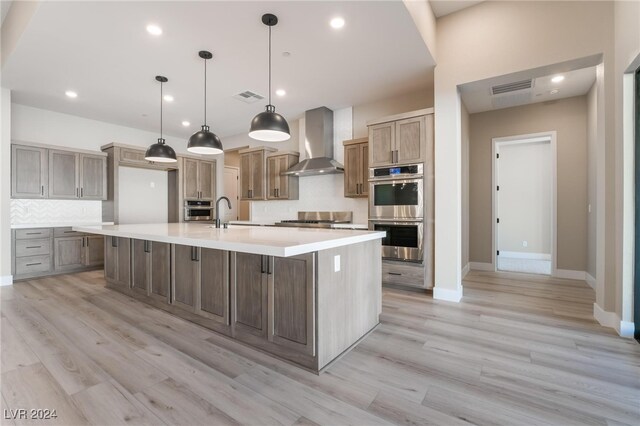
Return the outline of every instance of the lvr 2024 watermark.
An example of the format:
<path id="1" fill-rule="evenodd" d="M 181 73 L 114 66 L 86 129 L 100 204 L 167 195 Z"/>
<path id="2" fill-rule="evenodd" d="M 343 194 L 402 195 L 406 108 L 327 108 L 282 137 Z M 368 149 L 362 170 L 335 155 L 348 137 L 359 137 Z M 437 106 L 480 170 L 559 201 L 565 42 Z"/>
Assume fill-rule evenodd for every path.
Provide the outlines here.
<path id="1" fill-rule="evenodd" d="M 16 409 L 3 409 L 3 419 L 8 420 L 48 420 L 57 418 L 57 414 L 55 409 L 27 409 L 20 408 Z"/>

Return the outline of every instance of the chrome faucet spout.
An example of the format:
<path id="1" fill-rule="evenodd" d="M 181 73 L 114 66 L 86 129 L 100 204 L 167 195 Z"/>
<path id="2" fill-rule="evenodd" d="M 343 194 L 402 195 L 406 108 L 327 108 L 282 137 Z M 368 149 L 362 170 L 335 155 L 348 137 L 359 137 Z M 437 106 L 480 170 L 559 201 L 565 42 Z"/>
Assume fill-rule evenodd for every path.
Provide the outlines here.
<path id="1" fill-rule="evenodd" d="M 215 216 L 216 214 L 214 225 L 215 223 L 215 228 L 220 228 L 221 223 L 219 211 L 219 204 L 222 199 L 226 200 L 229 209 L 232 209 L 231 203 L 229 199 L 225 196 L 221 196 L 216 202 L 215 207 Z"/>

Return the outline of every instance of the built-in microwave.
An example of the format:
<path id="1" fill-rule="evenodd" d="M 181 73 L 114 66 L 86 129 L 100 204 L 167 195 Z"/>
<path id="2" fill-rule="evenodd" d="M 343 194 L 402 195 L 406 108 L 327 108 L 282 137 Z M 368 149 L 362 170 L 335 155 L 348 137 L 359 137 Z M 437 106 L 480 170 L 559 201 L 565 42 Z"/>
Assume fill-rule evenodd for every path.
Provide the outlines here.
<path id="1" fill-rule="evenodd" d="M 424 228 L 423 219 L 417 220 L 369 220 L 369 230 L 382 231 L 386 232 L 386 236 L 382 240 L 382 258 L 386 259 L 406 261 L 423 263 L 424 247 L 423 241 L 424 235 Z"/>
<path id="2" fill-rule="evenodd" d="M 422 219 L 424 215 L 423 189 L 424 191 L 423 164 L 377 168 L 370 169 L 369 180 L 370 189 L 369 196 L 369 219 Z"/>
<path id="3" fill-rule="evenodd" d="M 184 221 L 211 221 L 214 219 L 213 214 L 213 207 L 211 201 L 193 200 L 184 200 Z"/>

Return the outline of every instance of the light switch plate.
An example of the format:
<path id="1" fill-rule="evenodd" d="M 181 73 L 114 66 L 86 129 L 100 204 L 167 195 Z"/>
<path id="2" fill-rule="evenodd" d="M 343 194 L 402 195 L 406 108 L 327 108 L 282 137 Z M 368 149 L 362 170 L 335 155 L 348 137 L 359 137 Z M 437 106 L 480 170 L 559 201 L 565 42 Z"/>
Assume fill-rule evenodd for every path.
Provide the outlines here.
<path id="1" fill-rule="evenodd" d="M 341 267 L 341 264 L 340 255 L 335 255 L 334 258 L 334 272 L 339 272 Z"/>

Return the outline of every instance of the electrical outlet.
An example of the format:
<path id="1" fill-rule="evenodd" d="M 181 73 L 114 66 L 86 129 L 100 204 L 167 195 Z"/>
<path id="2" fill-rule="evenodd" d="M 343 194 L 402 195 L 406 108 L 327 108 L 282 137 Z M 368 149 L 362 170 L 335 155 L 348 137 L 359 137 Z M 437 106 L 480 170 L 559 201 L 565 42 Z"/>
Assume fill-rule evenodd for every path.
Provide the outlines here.
<path id="1" fill-rule="evenodd" d="M 335 255 L 334 258 L 334 272 L 339 272 L 341 269 L 341 259 L 340 261 L 341 256 L 339 255 Z"/>
<path id="2" fill-rule="evenodd" d="M 525 247 L 529 246 L 528 245 L 528 240 L 527 242 L 526 240 L 522 242 L 522 246 Z"/>
<path id="3" fill-rule="evenodd" d="M 590 212 L 592 211 L 591 204 L 588 204 L 588 213 L 592 213 Z"/>

